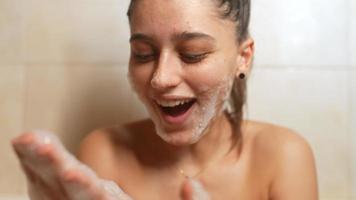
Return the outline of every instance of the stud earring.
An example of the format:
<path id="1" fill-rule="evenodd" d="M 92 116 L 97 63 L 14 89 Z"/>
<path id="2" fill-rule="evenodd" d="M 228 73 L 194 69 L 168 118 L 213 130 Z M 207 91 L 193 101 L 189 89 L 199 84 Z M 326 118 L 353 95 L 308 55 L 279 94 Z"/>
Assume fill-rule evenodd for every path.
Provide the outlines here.
<path id="1" fill-rule="evenodd" d="M 239 76 L 240 79 L 244 79 L 245 78 L 245 74 L 244 73 L 240 73 Z"/>

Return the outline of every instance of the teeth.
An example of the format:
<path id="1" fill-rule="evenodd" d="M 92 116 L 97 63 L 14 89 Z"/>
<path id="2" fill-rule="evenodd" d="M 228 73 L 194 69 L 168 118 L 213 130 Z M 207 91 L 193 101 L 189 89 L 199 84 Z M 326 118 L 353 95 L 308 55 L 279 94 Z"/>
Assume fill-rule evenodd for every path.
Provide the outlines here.
<path id="1" fill-rule="evenodd" d="M 192 100 L 176 100 L 172 101 L 160 100 L 156 100 L 156 101 L 160 106 L 167 107 L 173 107 L 184 104 L 191 101 Z"/>

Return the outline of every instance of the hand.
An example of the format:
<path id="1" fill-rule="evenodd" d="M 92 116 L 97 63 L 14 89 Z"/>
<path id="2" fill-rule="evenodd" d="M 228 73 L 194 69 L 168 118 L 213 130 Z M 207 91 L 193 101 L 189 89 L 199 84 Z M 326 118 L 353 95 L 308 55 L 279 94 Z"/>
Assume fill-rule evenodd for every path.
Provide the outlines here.
<path id="1" fill-rule="evenodd" d="M 65 149 L 56 136 L 42 131 L 34 131 L 36 132 L 26 133 L 13 140 L 12 144 L 27 178 L 29 195 L 32 200 L 132 200 L 129 196 L 120 189 L 114 182 L 98 178 L 96 174 L 91 169 L 80 162 Z"/>
<path id="2" fill-rule="evenodd" d="M 208 193 L 204 188 L 203 186 L 198 180 L 190 178 L 187 178 L 183 185 L 182 196 L 182 200 L 210 200 L 210 197 Z"/>

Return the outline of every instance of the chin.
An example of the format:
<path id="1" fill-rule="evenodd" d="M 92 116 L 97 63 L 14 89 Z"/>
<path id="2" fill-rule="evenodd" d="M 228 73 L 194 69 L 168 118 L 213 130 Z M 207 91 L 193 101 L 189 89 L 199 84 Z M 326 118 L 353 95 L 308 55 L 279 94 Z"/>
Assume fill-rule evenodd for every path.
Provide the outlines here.
<path id="1" fill-rule="evenodd" d="M 193 144 L 199 141 L 200 137 L 197 135 L 202 135 L 200 134 L 196 134 L 193 130 L 177 131 L 172 131 L 170 132 L 163 130 L 156 129 L 156 131 L 159 137 L 160 137 L 167 143 L 176 146 L 185 146 Z"/>

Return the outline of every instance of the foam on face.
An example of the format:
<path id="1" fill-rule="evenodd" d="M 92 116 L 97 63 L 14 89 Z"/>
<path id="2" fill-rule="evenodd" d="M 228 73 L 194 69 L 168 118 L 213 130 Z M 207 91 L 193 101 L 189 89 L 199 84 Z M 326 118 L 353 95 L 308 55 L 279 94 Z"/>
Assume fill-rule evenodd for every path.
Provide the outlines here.
<path id="1" fill-rule="evenodd" d="M 191 114 L 196 115 L 194 121 L 194 128 L 191 130 L 189 142 L 191 144 L 196 143 L 205 133 L 213 121 L 214 117 L 219 116 L 222 112 L 227 107 L 229 95 L 230 95 L 233 83 L 234 77 L 228 76 L 221 79 L 220 84 L 213 88 L 205 86 L 202 86 L 199 88 L 200 94 L 197 95 L 198 100 L 197 101 L 196 111 Z M 161 137 L 165 141 L 169 143 L 173 140 L 171 135 L 164 130 L 161 124 L 161 120 L 153 108 L 151 104 L 147 100 L 143 93 L 139 91 L 132 77 L 128 75 L 131 85 L 133 89 L 136 93 L 141 101 L 144 103 L 145 107 L 154 123 L 157 135 Z"/>
<path id="2" fill-rule="evenodd" d="M 213 119 L 221 114 L 224 108 L 225 102 L 227 102 L 231 89 L 233 80 L 229 78 L 224 78 L 219 85 L 215 88 L 209 89 L 207 93 L 209 95 L 207 95 L 209 100 L 205 104 L 201 106 L 201 110 L 199 114 L 201 117 L 197 119 L 200 119 L 197 126 L 195 128 L 193 134 L 192 141 L 193 143 L 200 139 L 212 123 Z"/>

